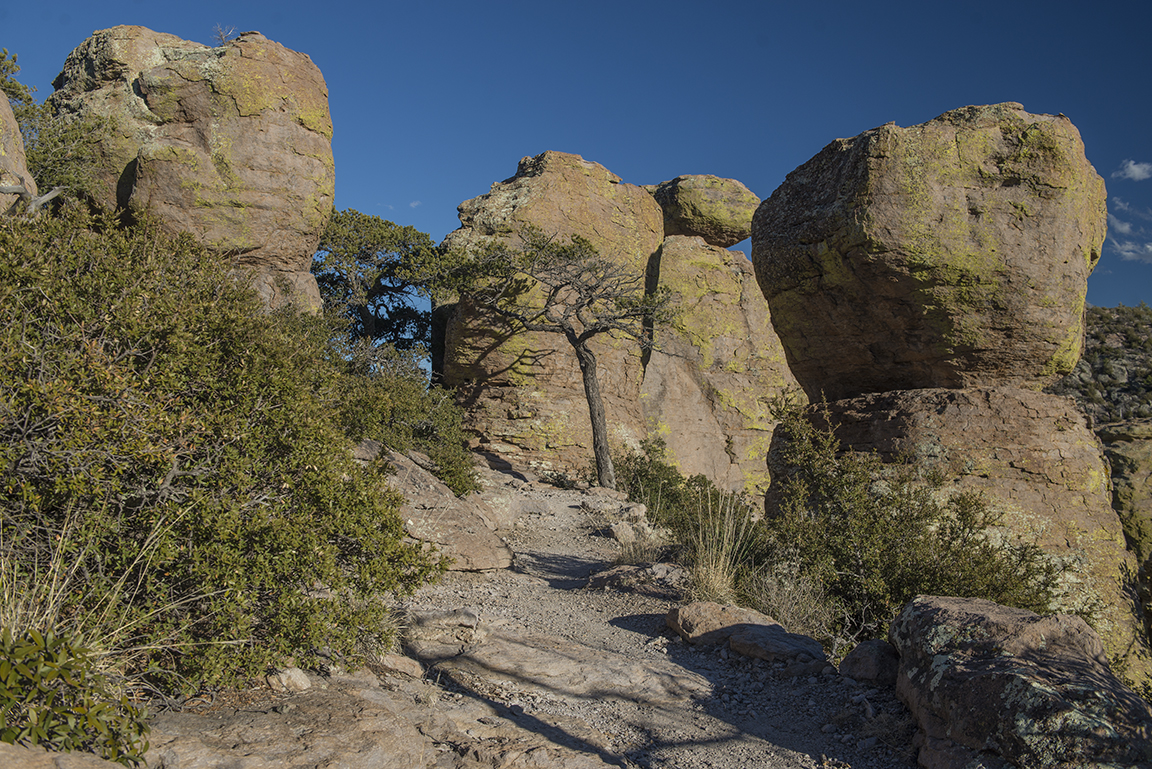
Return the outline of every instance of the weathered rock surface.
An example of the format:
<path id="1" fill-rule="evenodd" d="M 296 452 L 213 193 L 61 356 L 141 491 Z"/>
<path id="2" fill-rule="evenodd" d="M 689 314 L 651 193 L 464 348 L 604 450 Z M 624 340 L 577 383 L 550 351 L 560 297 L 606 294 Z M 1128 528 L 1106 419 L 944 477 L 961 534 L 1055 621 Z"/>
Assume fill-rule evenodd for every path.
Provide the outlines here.
<path id="1" fill-rule="evenodd" d="M 1102 425 L 1096 428 L 1096 433 L 1103 443 L 1105 455 L 1110 464 L 1112 484 L 1112 505 L 1120 518 L 1128 545 L 1143 570 L 1147 571 L 1152 554 L 1152 420 L 1144 419 Z"/>
<path id="2" fill-rule="evenodd" d="M 1087 277 L 1098 261 L 1106 227 L 1104 183 L 1086 159 L 1080 135 L 1067 117 L 1029 114 L 1017 103 L 954 109 L 929 122 L 904 129 L 890 124 L 832 143 L 795 171 L 757 210 L 753 223 L 752 258 L 793 373 L 810 397 L 836 400 L 868 392 L 1004 384 L 1040 386 L 1074 367 L 1083 344 L 1083 304 Z"/>
<path id="3" fill-rule="evenodd" d="M 895 685 L 899 664 L 899 656 L 894 647 L 887 642 L 879 639 L 870 639 L 857 644 L 845 657 L 839 667 L 839 673 L 858 682 L 874 684 L 880 686 L 891 687 Z"/>
<path id="4" fill-rule="evenodd" d="M 7 97 L 0 99 L 0 186 L 21 185 L 34 197 L 37 193 L 36 182 L 27 169 L 25 150 L 22 135 Z M 5 213 L 20 197 L 16 194 L 0 193 L 0 214 Z"/>
<path id="5" fill-rule="evenodd" d="M 1065 612 L 1093 611 L 1108 653 L 1128 660 L 1130 675 L 1142 681 L 1152 669 L 1132 591 L 1136 562 L 1126 550 L 1121 524 L 1110 504 L 1106 471 L 1098 443 L 1072 399 L 1014 388 L 1004 388 L 928 389 L 873 394 L 829 403 L 829 414 L 843 447 L 862 452 L 876 452 L 887 461 L 904 455 L 945 473 L 955 490 L 981 491 L 1003 515 L 1001 522 L 1005 535 L 1033 541 L 1068 569 L 1061 578 L 1058 610 Z"/>
<path id="6" fill-rule="evenodd" d="M 711 245 L 727 249 L 751 236 L 752 217 L 761 200 L 739 181 L 710 175 L 682 175 L 672 180 L 646 187 L 661 206 L 664 214 L 664 236 L 699 236 Z"/>
<path id="7" fill-rule="evenodd" d="M 468 410 L 467 426 L 481 437 L 484 447 L 541 469 L 567 469 L 585 467 L 590 460 L 591 431 L 578 363 L 567 342 L 558 334 L 510 333 L 506 324 L 464 299 L 452 306 L 439 308 L 436 333 L 443 341 L 443 361 L 434 361 L 445 385 L 456 388 Z M 602 255 L 632 266 L 640 276 L 663 238 L 662 213 L 652 197 L 639 187 L 625 183 L 602 166 L 568 153 L 547 152 L 521 160 L 516 175 L 492 186 L 491 192 L 460 204 L 461 227 L 444 238 L 445 247 L 468 249 L 497 238 L 516 246 L 523 227 L 532 225 L 547 235 L 586 237 Z M 636 344 L 604 338 L 593 341 L 612 440 L 635 446 L 646 434 L 639 398 L 643 367 Z"/>
<path id="8" fill-rule="evenodd" d="M 253 272 L 255 285 L 271 305 L 289 299 L 311 309 L 319 308 L 319 294 L 308 268 L 333 204 L 334 169 L 327 87 L 319 70 L 306 55 L 291 51 L 255 32 L 247 32 L 215 49 L 136 26 L 120 26 L 96 32 L 68 56 L 49 103 L 59 113 L 104 116 L 113 121 L 112 137 L 101 145 L 98 173 L 106 206 L 151 211 L 172 231 L 189 231 L 209 247 L 237 255 L 237 264 Z M 281 295 L 280 281 L 288 282 L 287 294 Z"/>
<path id="9" fill-rule="evenodd" d="M 762 495 L 768 484 L 764 461 L 775 425 L 768 408 L 767 399 L 795 383 L 770 320 L 767 306 L 745 254 L 708 245 L 697 237 L 668 236 L 649 265 L 649 279 L 674 292 L 676 315 L 670 327 L 661 329 L 645 370 L 641 394 L 644 415 L 650 432 L 665 439 L 672 460 L 684 475 L 703 474 L 722 488 Z"/>
<path id="10" fill-rule="evenodd" d="M 486 513 L 487 507 L 479 502 L 475 493 L 460 499 L 430 471 L 434 466 L 429 457 L 414 451 L 404 453 L 388 450 L 382 455 L 390 467 L 393 486 L 406 499 L 400 510 L 407 534 L 416 539 L 436 545 L 439 551 L 451 559 L 449 570 L 474 571 L 506 568 L 512 564 L 512 552 L 495 532 L 497 525 Z M 374 441 L 364 441 L 357 447 L 356 456 L 362 461 L 371 460 L 381 456 L 382 446 Z"/>
<path id="11" fill-rule="evenodd" d="M 542 729 L 538 719 L 526 719 L 522 725 L 513 711 L 472 697 L 440 700 L 441 690 L 421 681 L 387 676 L 382 679 L 366 670 L 353 674 L 314 679 L 313 687 L 289 697 L 275 697 L 240 708 L 224 707 L 202 715 L 188 712 L 161 714 L 153 719 L 148 765 L 154 769 L 192 769 L 223 766 L 256 769 L 291 766 L 469 769 L 600 769 L 608 766 L 592 747 L 566 735 L 560 728 Z"/>
<path id="12" fill-rule="evenodd" d="M 725 488 L 762 493 L 766 481 L 763 464 L 772 425 L 764 404 L 765 396 L 792 382 L 780 345 L 770 324 L 766 304 L 743 254 L 711 246 L 695 236 L 665 237 L 661 207 L 641 188 L 626 184 L 606 169 L 572 154 L 548 152 L 522 160 L 515 176 L 460 206 L 461 228 L 448 235 L 443 245 L 467 250 L 495 237 L 516 245 L 521 228 L 531 225 L 548 234 L 585 236 L 599 250 L 647 275 L 649 289 L 666 286 L 677 298 L 679 315 L 673 328 L 657 330 L 658 349 L 643 357 L 635 341 L 600 339 L 595 347 L 612 442 L 634 448 L 647 436 L 665 437 L 673 461 L 688 474 L 702 473 Z M 572 470 L 589 465 L 591 444 L 586 402 L 576 358 L 560 336 L 515 332 L 464 298 L 452 306 L 438 309 L 435 348 L 444 350 L 436 365 L 445 384 L 456 388 L 468 413 L 468 424 L 486 448 L 538 469 Z M 683 192 L 706 190 L 705 177 L 681 177 Z M 739 198 L 732 183 L 721 179 L 726 196 Z"/>
<path id="13" fill-rule="evenodd" d="M 796 662 L 813 666 L 803 669 L 803 673 L 818 672 L 823 668 L 826 655 L 820 644 L 810 637 L 790 632 L 772 618 L 754 610 L 708 602 L 696 602 L 672 609 L 666 617 L 667 624 L 689 643 L 706 645 L 727 643 L 732 650 L 747 657 L 774 662 Z"/>
<path id="14" fill-rule="evenodd" d="M 901 655 L 897 693 L 919 721 L 920 766 L 935 769 L 969 766 L 1059 768 L 1152 765 L 1152 709 L 1113 675 L 1100 639 L 1080 618 L 1066 615 L 1042 616 L 982 600 L 920 596 L 905 607 L 890 629 L 890 639 Z"/>

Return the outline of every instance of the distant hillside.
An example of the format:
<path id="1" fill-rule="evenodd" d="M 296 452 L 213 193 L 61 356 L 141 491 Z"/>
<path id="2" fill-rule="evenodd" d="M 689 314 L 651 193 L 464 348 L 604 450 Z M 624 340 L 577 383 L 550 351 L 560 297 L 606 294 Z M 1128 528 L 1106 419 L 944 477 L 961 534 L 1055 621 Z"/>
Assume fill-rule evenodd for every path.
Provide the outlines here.
<path id="1" fill-rule="evenodd" d="M 1083 357 L 1073 372 L 1050 388 L 1049 392 L 1074 397 L 1086 413 L 1098 424 L 1140 417 L 1152 417 L 1152 309 L 1145 302 L 1135 307 L 1122 306 L 1111 308 L 1088 307 L 1086 318 L 1086 343 Z"/>

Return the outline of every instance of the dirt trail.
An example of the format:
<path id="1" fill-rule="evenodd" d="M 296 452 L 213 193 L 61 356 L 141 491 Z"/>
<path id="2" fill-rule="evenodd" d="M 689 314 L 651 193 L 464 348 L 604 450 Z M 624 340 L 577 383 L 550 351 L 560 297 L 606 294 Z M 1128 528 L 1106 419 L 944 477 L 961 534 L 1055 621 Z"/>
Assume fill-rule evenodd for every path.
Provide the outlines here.
<path id="1" fill-rule="evenodd" d="M 485 472 L 485 483 L 510 489 L 523 513 L 512 530 L 500 532 L 516 555 L 512 569 L 487 573 L 450 573 L 441 583 L 422 589 L 409 605 L 414 612 L 467 609 L 478 618 L 477 627 L 489 634 L 469 664 L 433 666 L 428 675 L 453 696 L 481 699 L 523 727 L 552 735 L 559 743 L 596 755 L 606 763 L 627 767 L 711 767 L 722 769 L 816 767 L 888 768 L 913 766 L 908 713 L 891 692 L 861 686 L 828 668 L 819 676 L 785 677 L 779 665 L 748 659 L 718 647 L 695 648 L 682 642 L 665 624 L 665 614 L 677 603 L 676 572 L 662 577 L 649 572 L 648 579 L 630 587 L 586 588 L 590 576 L 612 566 L 618 547 L 605 533 L 605 520 L 581 508 L 586 492 L 561 490 L 513 473 Z M 637 669 L 651 678 L 650 686 L 638 685 L 633 674 Z M 548 646 L 539 660 L 531 658 L 533 646 Z"/>

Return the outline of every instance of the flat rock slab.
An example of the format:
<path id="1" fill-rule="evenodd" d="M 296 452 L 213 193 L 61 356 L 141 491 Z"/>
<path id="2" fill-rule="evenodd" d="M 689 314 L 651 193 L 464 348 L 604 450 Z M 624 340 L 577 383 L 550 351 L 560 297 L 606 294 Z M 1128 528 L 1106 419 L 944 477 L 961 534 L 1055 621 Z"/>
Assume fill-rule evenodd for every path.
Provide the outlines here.
<path id="1" fill-rule="evenodd" d="M 284 767 L 371 767 L 375 769 L 483 769 L 601 769 L 610 765 L 600 757 L 594 734 L 574 747 L 557 743 L 555 728 L 537 721 L 521 726 L 507 710 L 476 699 L 438 700 L 443 693 L 426 682 L 386 679 L 385 686 L 367 670 L 357 674 L 316 680 L 308 691 L 255 704 L 242 709 L 225 709 L 208 714 L 164 713 L 153 719 L 148 765 L 153 769 L 270 769 Z M 565 723 L 568 732 L 580 731 Z"/>
<path id="2" fill-rule="evenodd" d="M 433 669 L 446 674 L 460 673 L 491 679 L 511 680 L 522 688 L 534 689 L 553 696 L 638 701 L 655 704 L 683 702 L 694 696 L 704 696 L 712 690 L 706 679 L 670 662 L 659 660 L 638 660 L 612 652 L 583 645 L 568 639 L 524 633 L 510 627 L 490 631 L 484 642 L 467 650 L 458 656 L 438 662 Z"/>

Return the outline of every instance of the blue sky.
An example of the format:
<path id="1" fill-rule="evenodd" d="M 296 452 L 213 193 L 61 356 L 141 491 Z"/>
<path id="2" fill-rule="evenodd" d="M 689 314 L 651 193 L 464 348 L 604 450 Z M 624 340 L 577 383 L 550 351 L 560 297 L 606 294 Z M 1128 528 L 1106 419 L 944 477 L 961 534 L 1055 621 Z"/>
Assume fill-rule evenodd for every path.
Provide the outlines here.
<path id="1" fill-rule="evenodd" d="M 689 172 L 738 178 L 761 197 L 768 197 L 788 173 L 837 137 L 848 137 L 890 121 L 911 126 L 963 105 L 1018 100 L 1031 112 L 1067 114 L 1083 134 L 1089 158 L 1108 185 L 1110 229 L 1102 260 L 1089 282 L 1088 302 L 1103 306 L 1152 302 L 1152 8 L 1148 0 L 1082 2 L 1010 0 L 953 2 L 716 0 L 664 0 L 345 2 L 157 2 L 153 0 L 59 1 L 0 5 L 0 45 L 19 55 L 20 80 L 47 96 L 67 54 L 95 30 L 133 23 L 209 44 L 216 25 L 254 31 L 311 57 L 326 77 L 334 125 L 338 208 L 353 208 L 423 230 L 438 240 L 457 226 L 455 206 L 513 174 L 520 157 L 550 150 L 578 153 L 636 184 L 655 183 Z"/>

